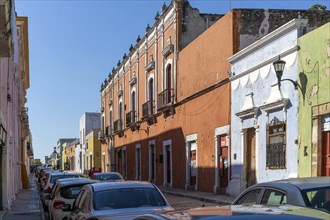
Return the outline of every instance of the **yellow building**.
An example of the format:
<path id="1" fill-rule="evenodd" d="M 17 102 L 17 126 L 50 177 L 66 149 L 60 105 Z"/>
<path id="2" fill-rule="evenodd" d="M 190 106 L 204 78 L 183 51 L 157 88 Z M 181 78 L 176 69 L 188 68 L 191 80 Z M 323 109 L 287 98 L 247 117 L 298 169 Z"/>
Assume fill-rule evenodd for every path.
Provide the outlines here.
<path id="1" fill-rule="evenodd" d="M 93 167 L 101 167 L 101 145 L 99 140 L 98 139 L 98 130 L 92 130 L 86 137 L 86 146 L 85 161 L 86 161 L 85 165 L 85 169 L 88 170 Z"/>

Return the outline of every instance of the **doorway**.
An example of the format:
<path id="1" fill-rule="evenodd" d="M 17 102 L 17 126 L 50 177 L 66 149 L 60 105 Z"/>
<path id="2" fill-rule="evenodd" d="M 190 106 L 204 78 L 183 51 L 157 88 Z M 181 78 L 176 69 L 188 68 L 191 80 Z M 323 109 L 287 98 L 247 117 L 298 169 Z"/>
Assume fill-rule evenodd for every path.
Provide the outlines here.
<path id="1" fill-rule="evenodd" d="M 321 176 L 330 176 L 330 131 L 323 131 L 322 134 L 322 155 L 321 172 Z"/>
<path id="2" fill-rule="evenodd" d="M 219 173 L 218 173 L 220 181 L 220 191 L 221 193 L 225 193 L 228 185 L 228 165 L 229 167 L 228 160 L 228 151 L 227 140 L 227 136 L 226 134 L 218 137 L 217 139 L 219 143 L 218 144 L 219 147 L 218 152 L 218 161 Z"/>
<path id="3" fill-rule="evenodd" d="M 248 128 L 246 131 L 246 143 L 245 154 L 246 152 L 245 160 L 246 168 L 245 172 L 246 182 L 246 188 L 255 184 L 256 184 L 256 157 L 255 153 L 256 151 L 255 129 L 256 128 Z"/>

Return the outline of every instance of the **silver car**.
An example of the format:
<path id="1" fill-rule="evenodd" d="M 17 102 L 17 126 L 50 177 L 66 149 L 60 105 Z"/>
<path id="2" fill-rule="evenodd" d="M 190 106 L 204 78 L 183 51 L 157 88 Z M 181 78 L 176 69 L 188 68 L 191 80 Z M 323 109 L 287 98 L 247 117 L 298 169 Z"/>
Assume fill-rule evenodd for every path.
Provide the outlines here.
<path id="1" fill-rule="evenodd" d="M 287 204 L 300 206 L 304 206 L 324 211 L 330 213 L 330 177 L 311 177 L 309 178 L 298 178 L 273 181 L 256 184 L 250 187 L 244 191 L 234 200 L 233 205 L 257 204 L 268 205 L 278 205 Z"/>
<path id="2" fill-rule="evenodd" d="M 62 205 L 62 211 L 71 211 L 69 219 L 73 220 L 92 219 L 131 219 L 139 215 L 149 213 L 163 212 L 173 210 L 159 189 L 154 184 L 147 182 L 128 181 L 126 182 L 105 182 L 86 185 L 82 188 L 75 201 L 72 207 L 69 205 Z"/>

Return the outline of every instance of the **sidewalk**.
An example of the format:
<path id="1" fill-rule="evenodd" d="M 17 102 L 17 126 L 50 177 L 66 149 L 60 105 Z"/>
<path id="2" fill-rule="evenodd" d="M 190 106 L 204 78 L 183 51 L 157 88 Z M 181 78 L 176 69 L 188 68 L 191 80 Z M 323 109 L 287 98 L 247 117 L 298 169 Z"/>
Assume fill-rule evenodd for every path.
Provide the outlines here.
<path id="1" fill-rule="evenodd" d="M 30 173 L 29 178 L 29 189 L 24 189 L 20 190 L 16 196 L 16 199 L 10 209 L 10 211 L 6 211 L 2 216 L 2 219 L 0 215 L 0 220 L 43 220 L 45 219 L 43 209 L 40 200 L 39 192 L 37 188 L 36 179 L 35 175 Z"/>
<path id="2" fill-rule="evenodd" d="M 235 198 L 230 196 L 219 194 L 209 193 L 207 192 L 193 191 L 176 188 L 167 187 L 161 186 L 157 186 L 164 194 L 168 194 L 185 197 L 187 198 L 196 199 L 198 200 L 221 205 L 227 205 L 231 204 L 234 200 Z"/>

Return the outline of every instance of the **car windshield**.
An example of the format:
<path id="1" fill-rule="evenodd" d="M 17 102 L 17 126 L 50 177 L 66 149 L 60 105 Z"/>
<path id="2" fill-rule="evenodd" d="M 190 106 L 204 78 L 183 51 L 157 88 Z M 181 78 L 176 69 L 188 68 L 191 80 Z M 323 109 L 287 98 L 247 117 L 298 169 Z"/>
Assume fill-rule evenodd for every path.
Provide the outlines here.
<path id="1" fill-rule="evenodd" d="M 166 202 L 159 192 L 153 188 L 125 188 L 123 189 L 115 189 L 100 191 L 94 193 L 93 203 L 95 211 L 96 210 L 119 209 L 128 208 L 146 207 L 157 206 L 167 206 Z"/>
<path id="2" fill-rule="evenodd" d="M 81 186 L 74 186 L 61 188 L 60 193 L 61 197 L 65 198 L 66 199 L 75 199 L 83 186 L 84 185 L 79 185 Z"/>
<path id="3" fill-rule="evenodd" d="M 309 189 L 302 191 L 302 193 L 306 201 L 307 206 L 324 211 L 325 211 L 330 213 L 330 184 L 329 187 L 310 189 Z"/>
<path id="4" fill-rule="evenodd" d="M 121 180 L 122 178 L 117 174 L 103 174 L 105 175 L 101 174 L 103 175 L 96 175 L 96 178 L 94 179 L 102 181 L 117 180 Z"/>

